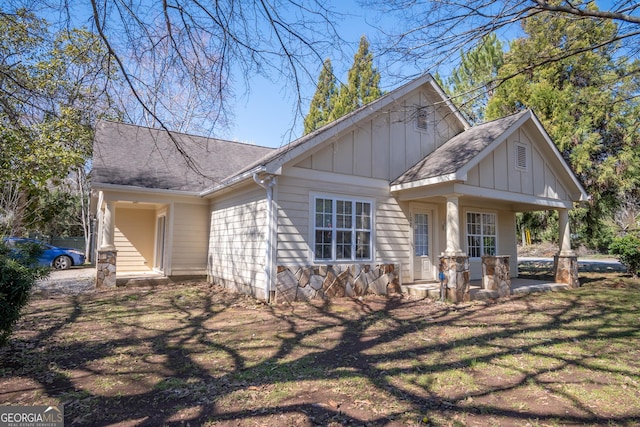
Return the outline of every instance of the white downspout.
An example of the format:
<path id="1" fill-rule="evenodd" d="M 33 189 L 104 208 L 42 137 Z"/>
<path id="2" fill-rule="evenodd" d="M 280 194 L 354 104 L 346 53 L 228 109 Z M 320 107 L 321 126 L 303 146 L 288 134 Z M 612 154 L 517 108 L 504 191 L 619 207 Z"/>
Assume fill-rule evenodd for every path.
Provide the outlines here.
<path id="1" fill-rule="evenodd" d="M 267 222 L 265 249 L 265 264 L 264 269 L 266 289 L 266 294 L 265 298 L 267 302 L 270 302 L 272 293 L 275 289 L 272 271 L 273 257 L 273 249 L 272 251 L 274 225 L 273 212 L 273 187 L 276 183 L 276 177 L 272 175 L 266 175 L 261 177 L 258 173 L 254 173 L 253 178 L 256 183 L 266 190 L 267 202 L 266 216 Z"/>

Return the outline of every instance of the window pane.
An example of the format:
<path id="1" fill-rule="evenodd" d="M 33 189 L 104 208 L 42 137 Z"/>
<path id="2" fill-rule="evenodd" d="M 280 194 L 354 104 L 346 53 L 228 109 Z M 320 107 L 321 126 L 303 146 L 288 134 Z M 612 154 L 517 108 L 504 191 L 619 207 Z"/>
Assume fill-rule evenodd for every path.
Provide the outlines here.
<path id="1" fill-rule="evenodd" d="M 315 235 L 315 259 L 331 259 L 331 241 L 332 231 L 316 230 Z"/>
<path id="2" fill-rule="evenodd" d="M 352 228 L 352 202 L 348 201 L 344 201 L 338 200 L 336 203 L 336 228 Z"/>
<path id="3" fill-rule="evenodd" d="M 331 228 L 332 216 L 332 201 L 328 199 L 316 199 L 316 205 L 315 226 L 323 228 Z"/>
<path id="4" fill-rule="evenodd" d="M 486 255 L 496 255 L 496 241 L 495 237 L 491 237 L 485 236 L 483 240 L 483 246 L 484 244 L 483 253 Z"/>
<path id="5" fill-rule="evenodd" d="M 364 229 L 369 230 L 371 227 L 370 203 L 356 202 L 356 229 Z"/>
<path id="6" fill-rule="evenodd" d="M 352 251 L 352 231 L 337 231 L 336 234 L 336 259 L 344 260 L 345 259 L 350 260 Z"/>
<path id="7" fill-rule="evenodd" d="M 356 259 L 370 259 L 370 250 L 371 244 L 370 245 L 371 232 L 366 232 L 360 231 L 357 232 L 356 253 Z"/>
<path id="8" fill-rule="evenodd" d="M 429 255 L 428 238 L 428 214 L 415 214 L 414 221 L 414 236 L 415 256 L 425 256 Z"/>

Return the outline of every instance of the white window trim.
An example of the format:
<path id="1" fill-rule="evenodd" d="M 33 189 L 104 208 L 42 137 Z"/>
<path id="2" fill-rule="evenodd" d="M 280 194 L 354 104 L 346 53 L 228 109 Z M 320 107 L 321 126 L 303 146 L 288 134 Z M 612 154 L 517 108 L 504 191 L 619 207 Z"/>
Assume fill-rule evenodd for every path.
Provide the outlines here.
<path id="1" fill-rule="evenodd" d="M 376 249 L 376 222 L 375 224 L 376 210 L 375 199 L 371 198 L 361 197 L 346 194 L 328 193 L 310 192 L 309 195 L 309 255 L 309 261 L 314 264 L 346 264 L 374 262 L 376 258 L 375 247 Z M 336 243 L 334 239 L 332 249 L 332 259 L 316 259 L 315 254 L 315 234 L 316 198 L 326 199 L 330 199 L 335 203 L 336 200 L 340 200 L 354 202 L 369 203 L 371 211 L 370 247 L 370 258 L 366 259 L 353 259 L 349 260 L 341 259 L 339 260 L 335 259 L 336 253 Z M 352 247 L 352 253 L 355 254 L 355 247 Z M 334 210 L 333 214 L 335 218 L 336 213 Z"/>
<path id="2" fill-rule="evenodd" d="M 530 146 L 528 144 L 521 142 L 516 142 L 514 145 L 514 160 L 516 169 L 522 171 L 528 171 L 530 162 L 531 152 Z M 524 150 L 525 158 L 525 165 L 521 166 L 519 161 L 520 159 L 519 152 L 520 148 Z"/>
<path id="3" fill-rule="evenodd" d="M 495 234 L 496 241 L 495 254 L 498 255 L 499 253 L 499 225 L 498 227 L 499 216 L 497 211 L 484 209 L 469 208 L 463 210 L 464 225 L 464 249 L 466 254 L 469 255 L 468 232 L 468 213 L 485 214 L 493 214 L 495 217 L 495 225 L 496 229 Z M 480 260 L 482 255 L 479 257 L 473 257 L 469 256 L 469 260 Z"/>

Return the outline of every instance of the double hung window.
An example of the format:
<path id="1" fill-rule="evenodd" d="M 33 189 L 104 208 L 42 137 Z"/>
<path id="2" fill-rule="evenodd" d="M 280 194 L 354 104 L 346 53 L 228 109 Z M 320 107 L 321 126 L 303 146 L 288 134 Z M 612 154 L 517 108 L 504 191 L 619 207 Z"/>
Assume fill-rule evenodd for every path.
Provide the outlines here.
<path id="1" fill-rule="evenodd" d="M 343 198 L 315 197 L 314 202 L 314 260 L 341 261 L 370 260 L 372 256 L 372 203 L 367 201 L 353 200 Z"/>
<path id="2" fill-rule="evenodd" d="M 496 255 L 496 245 L 497 241 L 496 228 L 496 214 L 492 213 L 467 212 L 467 249 L 469 258 L 478 258 L 484 255 Z"/>

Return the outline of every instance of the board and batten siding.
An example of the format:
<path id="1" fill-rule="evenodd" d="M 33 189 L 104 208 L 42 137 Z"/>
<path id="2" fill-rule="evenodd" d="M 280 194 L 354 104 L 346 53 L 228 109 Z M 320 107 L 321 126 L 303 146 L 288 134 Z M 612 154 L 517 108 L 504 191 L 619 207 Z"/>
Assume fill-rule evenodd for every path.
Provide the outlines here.
<path id="1" fill-rule="evenodd" d="M 254 184 L 234 191 L 215 199 L 210 208 L 210 222 L 208 260 L 208 276 L 211 281 L 253 296 L 262 299 L 266 298 L 264 270 L 266 237 L 266 193 L 264 189 Z"/>
<path id="2" fill-rule="evenodd" d="M 436 95 L 422 88 L 391 104 L 388 110 L 375 115 L 348 128 L 303 159 L 294 164 L 298 167 L 353 176 L 380 179 L 390 182 L 455 135 L 463 131 L 462 126 L 449 111 L 435 102 L 440 100 Z M 427 112 L 427 129 L 423 130 L 417 129 L 415 123 L 417 109 L 424 107 Z"/>
<path id="3" fill-rule="evenodd" d="M 278 196 L 277 258 L 276 266 L 305 266 L 322 264 L 313 262 L 313 250 L 310 246 L 312 240 L 311 231 L 313 211 L 310 201 L 311 194 L 317 194 L 359 199 L 369 199 L 373 201 L 375 210 L 374 225 L 374 252 L 375 258 L 370 264 L 384 264 L 399 263 L 403 271 L 409 269 L 409 247 L 407 239 L 409 234 L 409 223 L 406 215 L 388 191 L 388 182 L 384 180 L 369 180 L 349 183 L 349 177 L 325 172 L 317 173 L 292 167 L 278 178 Z M 295 176 L 287 175 L 287 171 L 295 172 Z"/>
<path id="4" fill-rule="evenodd" d="M 498 190 L 544 198 L 567 200 L 569 196 L 567 191 L 557 174 L 522 128 L 516 131 L 484 158 L 480 163 L 468 171 L 466 184 L 479 187 Z M 519 144 L 526 147 L 527 157 L 527 168 L 516 168 L 516 147 Z"/>
<path id="5" fill-rule="evenodd" d="M 173 206 L 173 222 L 171 265 L 171 276 L 184 275 L 201 275 L 203 276 L 207 274 L 207 255 L 209 239 L 209 209 L 208 205 L 204 205 L 181 203 L 175 203 Z"/>
<path id="6" fill-rule="evenodd" d="M 153 268 L 154 246 L 154 240 L 150 237 L 154 237 L 155 209 L 135 209 L 121 208 L 117 207 L 115 212 L 114 244 L 117 251 L 117 271 L 125 273 L 128 272 L 142 272 L 149 271 Z"/>

